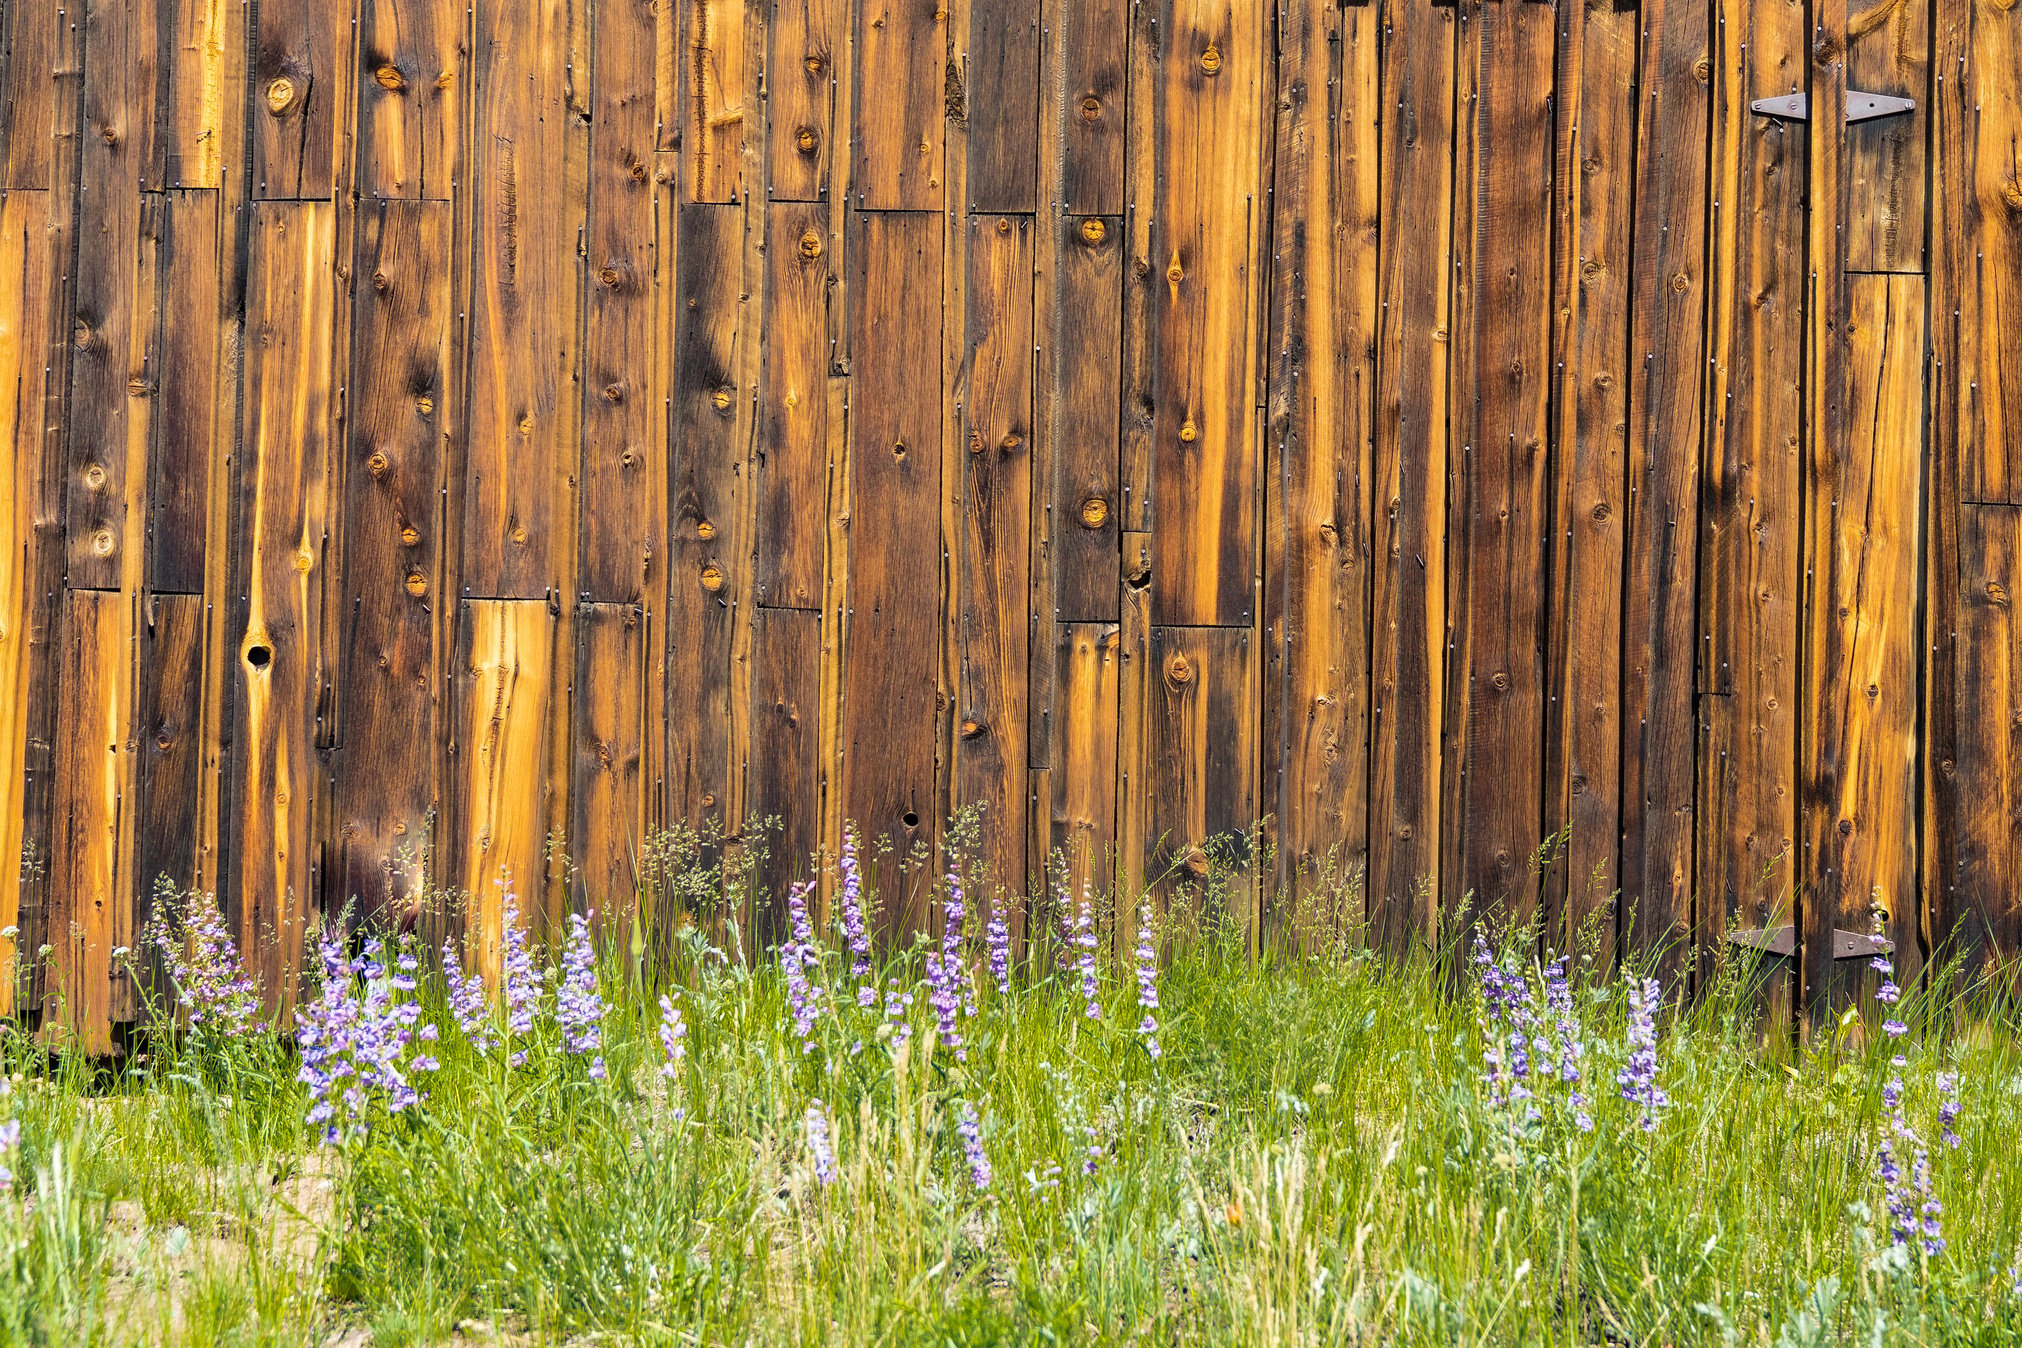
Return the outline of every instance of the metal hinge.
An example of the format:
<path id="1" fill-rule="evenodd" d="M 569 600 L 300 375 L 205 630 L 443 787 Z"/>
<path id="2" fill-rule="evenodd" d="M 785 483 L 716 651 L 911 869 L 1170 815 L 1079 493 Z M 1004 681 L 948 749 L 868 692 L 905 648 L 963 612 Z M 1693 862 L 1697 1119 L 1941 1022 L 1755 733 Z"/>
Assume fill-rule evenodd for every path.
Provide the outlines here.
<path id="1" fill-rule="evenodd" d="M 1794 926 L 1787 924 L 1773 928 L 1733 931 L 1726 936 L 1729 942 L 1781 956 L 1790 956 L 1796 954 L 1796 931 Z M 1895 945 L 1886 938 L 1835 928 L 1833 934 L 1833 959 L 1840 960 L 1864 958 L 1893 951 Z"/>
<path id="2" fill-rule="evenodd" d="M 1912 112 L 1917 107 L 1913 99 L 1847 90 L 1845 122 L 1851 123 Z M 1806 121 L 1808 112 L 1808 97 L 1803 92 L 1780 97 L 1754 100 L 1750 107 L 1755 114 L 1793 121 Z"/>

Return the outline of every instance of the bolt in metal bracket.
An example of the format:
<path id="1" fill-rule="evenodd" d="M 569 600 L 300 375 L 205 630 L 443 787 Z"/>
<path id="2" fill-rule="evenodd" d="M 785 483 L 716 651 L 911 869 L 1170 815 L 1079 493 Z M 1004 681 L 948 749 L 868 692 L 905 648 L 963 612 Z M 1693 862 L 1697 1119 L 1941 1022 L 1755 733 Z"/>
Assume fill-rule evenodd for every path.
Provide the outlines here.
<path id="1" fill-rule="evenodd" d="M 1914 110 L 1916 105 L 1913 99 L 1847 90 L 1845 121 L 1851 123 L 1908 113 Z M 1756 114 L 1791 121 L 1806 121 L 1808 116 L 1808 96 L 1802 92 L 1785 96 L 1754 100 L 1750 108 Z"/>
<path id="2" fill-rule="evenodd" d="M 1727 937 L 1728 942 L 1781 956 L 1790 956 L 1796 953 L 1796 930 L 1791 924 L 1771 928 L 1733 931 Z M 1876 954 L 1893 952 L 1894 944 L 1885 938 L 1835 928 L 1833 934 L 1833 957 L 1836 961 L 1871 957 Z"/>

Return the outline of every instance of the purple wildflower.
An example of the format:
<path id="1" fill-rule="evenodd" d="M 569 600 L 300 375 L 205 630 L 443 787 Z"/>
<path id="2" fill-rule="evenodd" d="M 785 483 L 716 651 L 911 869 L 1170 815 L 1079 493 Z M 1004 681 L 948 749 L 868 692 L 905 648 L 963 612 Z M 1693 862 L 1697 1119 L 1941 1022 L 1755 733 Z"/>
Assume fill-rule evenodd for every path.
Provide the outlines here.
<path id="1" fill-rule="evenodd" d="M 1957 1148 L 1962 1143 L 1953 1126 L 1962 1108 L 1958 1096 L 1960 1078 L 1957 1073 L 1947 1072 L 1938 1074 L 1936 1084 L 1944 1098 L 1939 1111 L 1941 1130 L 1941 1140 L 1948 1148 Z"/>
<path id="2" fill-rule="evenodd" d="M 835 1177 L 836 1164 L 832 1147 L 829 1122 L 821 1100 L 817 1098 L 810 1103 L 804 1117 L 804 1125 L 810 1157 L 817 1180 L 824 1186 L 830 1184 Z"/>
<path id="3" fill-rule="evenodd" d="M 227 1038 L 241 1038 L 254 1032 L 260 1009 L 258 990 L 246 973 L 213 896 L 192 890 L 171 908 L 162 910 L 151 924 L 153 937 L 192 1030 L 209 1029 Z"/>
<path id="4" fill-rule="evenodd" d="M 1546 1006 L 1552 1016 L 1558 1051 L 1557 1074 L 1560 1082 L 1570 1088 L 1566 1103 L 1572 1114 L 1574 1126 L 1581 1132 L 1592 1132 L 1594 1124 L 1584 1097 L 1578 1088 L 1582 1079 L 1580 1064 L 1585 1051 L 1581 1030 L 1566 972 L 1566 958 L 1560 955 L 1545 971 Z"/>
<path id="5" fill-rule="evenodd" d="M 665 1077 L 673 1080 L 679 1076 L 679 1065 L 685 1056 L 685 1041 L 687 1027 L 679 1010 L 667 994 L 658 999 L 662 1017 L 659 1033 L 665 1059 L 660 1073 Z"/>
<path id="6" fill-rule="evenodd" d="M 517 1040 L 532 1034 L 536 1009 L 542 996 L 539 978 L 530 953 L 514 895 L 508 885 L 505 890 L 503 909 L 503 943 L 502 976 L 508 1035 Z M 524 1049 L 518 1049 L 509 1058 L 513 1065 L 523 1064 L 527 1056 Z"/>
<path id="7" fill-rule="evenodd" d="M 1002 904 L 1002 890 L 997 899 L 991 903 L 991 915 L 985 930 L 990 972 L 1000 995 L 1008 995 L 1010 991 L 1010 930 L 1003 917 Z"/>
<path id="8" fill-rule="evenodd" d="M 1093 1176 L 1097 1173 L 1100 1161 L 1106 1156 L 1104 1148 L 1099 1144 L 1097 1129 L 1088 1126 L 1085 1130 L 1088 1141 L 1084 1150 L 1083 1173 L 1087 1176 Z"/>
<path id="9" fill-rule="evenodd" d="M 0 1163 L 0 1194 L 11 1191 L 14 1175 L 11 1165 L 17 1162 L 22 1128 L 19 1118 L 0 1123 L 0 1158 L 4 1158 L 4 1163 Z"/>
<path id="10" fill-rule="evenodd" d="M 1081 994 L 1086 1003 L 1085 1013 L 1088 1019 L 1100 1020 L 1102 1013 L 1099 997 L 1099 985 L 1095 951 L 1098 944 L 1094 929 L 1091 904 L 1086 884 L 1076 912 L 1074 930 L 1074 942 L 1081 952 L 1076 962 L 1080 975 Z"/>
<path id="11" fill-rule="evenodd" d="M 330 1146 L 364 1131 L 363 1115 L 375 1099 L 383 1101 L 389 1113 L 398 1113 L 422 1100 L 405 1071 L 434 1072 L 440 1065 L 425 1053 L 408 1057 L 409 1048 L 432 1027 L 421 1025 L 419 1003 L 396 996 L 411 970 L 402 967 L 413 955 L 404 948 L 397 953 L 390 976 L 380 940 L 367 940 L 361 957 L 346 959 L 338 940 L 326 936 L 319 945 L 324 979 L 318 998 L 297 1009 L 297 1039 L 302 1055 L 297 1078 L 310 1088 L 312 1106 L 305 1121 L 323 1126 L 322 1141 Z"/>
<path id="12" fill-rule="evenodd" d="M 974 1186 L 980 1192 L 988 1193 L 992 1180 L 992 1172 L 987 1153 L 982 1143 L 980 1123 L 973 1107 L 966 1101 L 961 1104 L 957 1127 Z"/>
<path id="13" fill-rule="evenodd" d="M 854 824 L 848 824 L 844 830 L 840 863 L 841 883 L 840 902 L 845 938 L 852 957 L 849 977 L 860 982 L 871 977 L 870 943 L 865 928 L 862 898 L 862 877 L 857 854 L 857 837 Z M 858 1005 L 868 1007 L 875 1001 L 875 991 L 871 990 L 867 1001 L 865 986 L 858 989 Z"/>
<path id="14" fill-rule="evenodd" d="M 1140 904 L 1138 940 L 1135 953 L 1138 990 L 1138 1005 L 1146 1012 L 1137 1030 L 1151 1059 L 1157 1060 L 1162 1053 L 1156 1034 L 1160 1026 L 1154 1014 L 1159 1007 L 1157 988 L 1158 958 L 1153 926 L 1153 915 L 1150 903 L 1146 901 Z"/>
<path id="15" fill-rule="evenodd" d="M 787 899 L 793 938 L 780 947 L 779 958 L 787 982 L 789 1005 L 795 1035 L 803 1042 L 802 1053 L 811 1052 L 814 1046 L 811 1038 L 814 1025 L 819 1017 L 823 987 L 808 980 L 806 970 L 818 967 L 820 963 L 807 910 L 807 900 L 813 889 L 813 881 L 800 881 L 790 886 Z"/>
<path id="16" fill-rule="evenodd" d="M 601 1052 L 601 1025 L 607 1009 L 599 991 L 596 969 L 596 955 L 588 921 L 583 914 L 571 914 L 568 919 L 570 931 L 562 955 L 563 979 L 556 998 L 556 1017 L 565 1050 L 576 1055 L 592 1055 L 588 1076 L 595 1081 L 605 1079 L 607 1072 Z"/>
<path id="17" fill-rule="evenodd" d="M 908 1013 L 915 1000 L 912 993 L 901 989 L 897 979 L 889 979 L 885 995 L 885 1014 L 892 1031 L 891 1044 L 896 1049 L 906 1043 L 912 1033 Z"/>
<path id="18" fill-rule="evenodd" d="M 1483 1038 L 1484 1076 L 1490 1108 L 1509 1111 L 1522 1103 L 1527 1120 L 1540 1119 L 1530 1086 L 1532 1034 L 1537 1018 L 1530 982 L 1496 960 L 1480 931 L 1476 933 L 1471 959 L 1477 968 L 1482 1001 L 1481 1028 Z"/>
<path id="19" fill-rule="evenodd" d="M 1638 983 L 1632 979 L 1629 992 L 1628 1038 L 1631 1051 L 1627 1063 L 1616 1075 L 1622 1099 L 1640 1108 L 1639 1126 L 1648 1134 L 1657 1128 L 1657 1113 L 1670 1105 L 1669 1097 L 1656 1083 L 1658 1064 L 1656 1049 L 1655 1013 L 1661 1001 L 1660 987 L 1656 979 L 1643 979 Z"/>
<path id="20" fill-rule="evenodd" d="M 496 1045 L 495 1029 L 486 999 L 482 975 L 475 971 L 465 976 L 453 942 L 445 941 L 442 951 L 444 977 L 447 987 L 449 1008 L 458 1027 L 476 1052 L 483 1055 Z"/>
<path id="21" fill-rule="evenodd" d="M 947 879 L 948 891 L 942 948 L 938 955 L 931 951 L 924 956 L 930 1001 L 937 1014 L 938 1041 L 953 1049 L 957 1060 L 966 1062 L 967 1055 L 958 1020 L 962 1007 L 962 986 L 967 977 L 961 953 L 962 927 L 966 910 L 958 872 L 951 868 Z"/>

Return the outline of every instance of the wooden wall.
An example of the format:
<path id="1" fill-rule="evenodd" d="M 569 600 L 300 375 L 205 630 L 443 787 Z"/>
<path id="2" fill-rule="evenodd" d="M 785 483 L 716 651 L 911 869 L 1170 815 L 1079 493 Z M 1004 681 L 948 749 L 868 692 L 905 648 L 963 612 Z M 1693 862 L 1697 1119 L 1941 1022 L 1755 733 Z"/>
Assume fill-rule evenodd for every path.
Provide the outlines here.
<path id="1" fill-rule="evenodd" d="M 1688 954 L 1739 927 L 1797 924 L 1811 999 L 1834 986 L 1831 934 L 1882 912 L 1908 963 L 1955 931 L 1981 952 L 2022 940 L 2022 628 L 2010 620 L 2022 559 L 2022 8 L 1992 0 L 223 0 L 0 0 L 0 911 L 9 1009 L 59 1013 L 98 1041 L 135 1003 L 109 951 L 133 939 L 157 875 L 215 890 L 279 1002 L 305 921 L 357 897 L 368 910 L 434 885 L 468 891 L 494 931 L 503 876 L 544 917 L 628 895 L 654 829 L 777 816 L 764 880 L 775 888 L 855 823 L 886 841 L 887 929 L 925 921 L 928 894 L 901 859 L 936 856 L 957 807 L 983 805 L 982 850 L 996 880 L 1024 892 L 1059 848 L 1076 876 L 1166 888 L 1233 864 L 1226 902 L 1266 924 L 1324 867 L 1361 876 L 1374 940 L 1397 946 L 1466 895 Z M 1836 109 L 1848 89 L 1916 98 L 1914 114 L 1854 124 L 1757 116 L 1750 100 L 1797 91 Z M 1539 839 L 1569 826 L 1558 863 L 1533 883 Z M 1261 847 L 1203 845 L 1262 819 Z"/>

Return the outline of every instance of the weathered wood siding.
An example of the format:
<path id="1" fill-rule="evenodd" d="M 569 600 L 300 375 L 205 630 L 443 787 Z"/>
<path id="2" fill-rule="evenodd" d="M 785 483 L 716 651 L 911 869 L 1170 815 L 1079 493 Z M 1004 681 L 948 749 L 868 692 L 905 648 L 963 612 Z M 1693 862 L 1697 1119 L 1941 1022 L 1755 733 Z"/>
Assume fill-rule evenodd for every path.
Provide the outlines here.
<path id="1" fill-rule="evenodd" d="M 883 879 L 888 933 L 923 923 L 955 812 L 982 806 L 977 882 L 1023 903 L 1059 858 L 1074 889 L 1202 884 L 1259 934 L 1283 927 L 1298 896 L 1351 880 L 1373 941 L 1398 947 L 1462 907 L 1537 916 L 1558 942 L 1595 925 L 1682 968 L 1737 929 L 1792 924 L 1812 1004 L 1853 989 L 1831 932 L 1883 922 L 1910 967 L 1954 937 L 1978 957 L 2022 946 L 2016 587 L 2022 585 L 2021 10 L 2006 0 L 765 0 L 268 0 L 17 0 L 0 6 L 0 937 L 0 1009 L 54 1016 L 97 1046 L 136 1003 L 108 953 L 138 930 L 156 876 L 216 891 L 276 1006 L 290 1001 L 306 922 L 403 908 L 432 888 L 471 894 L 474 955 L 493 959 L 505 886 L 541 927 L 573 908 L 627 908 L 663 827 L 716 824 L 772 896 L 859 828 Z M 1750 101 L 1799 91 L 1834 112 L 1849 88 L 1916 99 L 1908 117 L 1776 121 Z"/>

